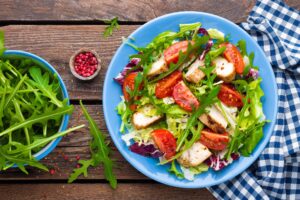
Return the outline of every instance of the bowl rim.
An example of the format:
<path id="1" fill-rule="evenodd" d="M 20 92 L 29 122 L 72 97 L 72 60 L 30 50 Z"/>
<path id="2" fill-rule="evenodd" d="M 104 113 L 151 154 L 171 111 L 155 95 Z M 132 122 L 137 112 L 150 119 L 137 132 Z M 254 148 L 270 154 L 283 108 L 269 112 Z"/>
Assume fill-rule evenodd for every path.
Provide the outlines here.
<path id="1" fill-rule="evenodd" d="M 25 57 L 31 59 L 36 62 L 37 62 L 43 67 L 50 71 L 52 74 L 56 74 L 59 81 L 60 87 L 62 91 L 63 99 L 67 98 L 68 99 L 67 103 L 68 105 L 70 104 L 69 97 L 66 86 L 65 85 L 62 78 L 61 77 L 54 67 L 48 62 L 44 59 L 32 53 L 26 51 L 18 50 L 6 50 L 3 55 L 4 57 L 9 56 L 14 56 Z M 52 152 L 57 145 L 61 141 L 62 137 L 58 137 L 60 138 L 55 139 L 45 146 L 38 152 L 33 155 L 37 160 L 40 160 L 47 156 L 50 152 Z M 68 115 L 64 115 L 60 126 L 58 132 L 60 132 L 66 130 L 67 128 L 70 116 Z M 17 166 L 12 166 L 15 167 Z"/>
<path id="2" fill-rule="evenodd" d="M 190 185 L 182 183 L 180 185 L 176 182 L 172 183 L 169 181 L 163 180 L 158 178 L 155 174 L 139 168 L 135 162 L 130 162 L 130 157 L 125 151 L 121 151 L 122 147 L 121 146 L 115 137 L 115 134 L 110 134 L 114 132 L 109 122 L 108 113 L 109 111 L 105 105 L 109 103 L 106 99 L 108 87 L 106 86 L 109 84 L 108 75 L 112 69 L 112 64 L 117 58 L 117 56 L 125 44 L 123 42 L 117 50 L 114 55 L 108 67 L 105 78 L 103 88 L 103 108 L 106 125 L 113 141 L 119 151 L 124 158 L 137 170 L 146 176 L 160 183 L 174 187 L 185 188 L 189 189 L 196 188 L 200 188 L 214 186 L 232 179 L 246 170 L 250 167 L 261 154 L 267 145 L 272 134 L 272 131 L 264 140 L 260 145 L 256 147 L 258 152 L 254 157 L 252 154 L 253 161 L 248 163 L 245 167 L 240 168 L 229 178 L 217 180 L 213 183 L 198 186 L 198 185 Z M 277 85 L 275 79 L 274 73 L 269 61 L 266 56 L 262 49 L 252 37 L 244 30 L 236 24 L 224 18 L 210 13 L 195 11 L 182 11 L 178 12 L 175 12 L 160 16 L 151 20 L 139 27 L 128 36 L 129 38 L 133 35 L 140 31 L 146 26 L 148 26 L 164 18 L 170 17 L 178 15 L 189 14 L 194 14 L 206 16 L 216 18 L 222 22 L 230 24 L 246 34 L 248 37 L 254 44 L 262 55 L 264 57 L 268 64 L 266 67 L 270 69 L 273 73 L 270 77 L 271 81 L 275 83 L 273 86 L 275 93 L 275 105 L 277 105 L 274 109 L 274 115 L 272 120 L 270 123 L 270 129 L 273 130 L 275 125 L 276 118 L 278 111 L 278 94 Z"/>

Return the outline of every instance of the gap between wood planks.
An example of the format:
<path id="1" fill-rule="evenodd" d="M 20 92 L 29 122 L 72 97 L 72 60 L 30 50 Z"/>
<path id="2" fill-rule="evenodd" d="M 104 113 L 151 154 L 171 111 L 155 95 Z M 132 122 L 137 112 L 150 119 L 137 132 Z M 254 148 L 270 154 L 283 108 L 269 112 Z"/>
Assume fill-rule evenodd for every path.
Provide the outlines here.
<path id="1" fill-rule="evenodd" d="M 29 181 L 27 180 L 16 180 L 10 179 L 8 180 L 0 180 L 0 185 L 3 184 L 17 184 L 15 183 L 22 184 L 49 184 L 49 183 L 53 184 L 57 184 L 61 183 L 63 184 L 67 184 L 67 180 L 65 179 L 48 179 L 50 180 L 44 179 L 33 179 Z M 118 179 L 118 184 L 162 184 L 150 179 L 149 179 Z M 85 178 L 87 179 L 78 179 L 72 184 L 88 184 L 86 183 L 93 184 L 97 184 L 102 183 L 109 184 L 107 183 L 109 182 L 104 179 L 91 179 Z"/>
<path id="2" fill-rule="evenodd" d="M 83 99 L 85 100 L 82 100 L 83 105 L 102 105 L 103 103 L 102 99 L 100 100 L 90 99 L 92 100 L 87 99 Z M 78 99 L 70 99 L 70 104 L 75 105 L 80 105 L 80 100 Z"/>
<path id="3" fill-rule="evenodd" d="M 104 21 L 100 20 L 91 20 L 85 21 L 87 20 L 73 21 L 51 21 L 53 20 L 46 21 L 40 20 L 42 21 L 31 21 L 13 20 L 10 20 L 6 21 L 0 21 L 0 26 L 15 25 L 107 25 Z M 146 21 L 118 21 L 119 25 L 142 25 L 146 23 Z"/>

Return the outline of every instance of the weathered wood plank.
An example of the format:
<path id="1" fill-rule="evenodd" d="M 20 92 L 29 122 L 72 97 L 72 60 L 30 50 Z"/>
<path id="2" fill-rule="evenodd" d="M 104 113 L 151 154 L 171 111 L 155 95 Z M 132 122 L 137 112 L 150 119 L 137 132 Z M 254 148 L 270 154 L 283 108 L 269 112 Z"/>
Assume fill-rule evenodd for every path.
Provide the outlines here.
<path id="1" fill-rule="evenodd" d="M 6 185 L 2 184 L 0 186 L 0 194 L 4 195 L 6 200 L 13 200 L 17 199 L 28 200 L 36 199 L 45 200 L 54 200 L 58 199 L 63 200 L 67 200 L 72 199 L 72 200 L 95 199 L 109 200 L 130 199 L 166 199 L 199 200 L 203 199 L 208 200 L 216 199 L 205 189 L 198 189 L 188 190 L 170 187 L 158 184 L 119 184 L 117 190 L 113 190 L 106 184 L 96 183 L 98 184 L 74 184 L 70 185 L 66 184 L 10 184 Z"/>
<path id="2" fill-rule="evenodd" d="M 73 0 L 59 0 L 53 1 L 41 0 L 25 1 L 9 0 L 9 1 L 0 1 L 0 8 L 2 8 L 0 14 L 0 20 L 3 21 L 15 20 L 20 21 L 74 21 L 97 20 L 109 19 L 115 16 L 118 16 L 120 20 L 125 21 L 144 22 L 165 14 L 173 12 L 193 10 L 211 13 L 224 17 L 236 23 L 238 23 L 245 20 L 255 1 L 253 0 L 233 0 L 229 1 L 215 0 L 208 1 L 206 0 L 188 1 L 188 2 L 180 0 L 154 0 L 150 1 L 146 0 L 127 0 L 129 1 L 109 0 L 104 1 L 92 0 L 79 1 Z M 298 5 L 295 0 L 290 2 L 292 2 Z"/>
<path id="3" fill-rule="evenodd" d="M 77 99 L 102 100 L 102 88 L 106 71 L 112 57 L 117 49 L 120 45 L 122 36 L 127 36 L 139 26 L 131 26 L 125 25 L 120 27 L 118 31 L 114 32 L 113 36 L 105 39 L 102 35 L 105 25 L 94 26 L 96 25 L 70 26 L 53 26 L 25 25 L 17 26 L 12 26 L 0 27 L 0 30 L 4 30 L 6 35 L 6 45 L 8 49 L 14 49 L 28 51 L 38 55 L 42 57 L 52 64 L 58 71 L 62 77 L 66 85 L 71 99 Z M 93 80 L 89 82 L 84 82 L 77 79 L 72 75 L 69 69 L 69 59 L 74 52 L 83 47 L 94 49 L 99 55 L 102 60 L 102 68 L 100 74 Z"/>

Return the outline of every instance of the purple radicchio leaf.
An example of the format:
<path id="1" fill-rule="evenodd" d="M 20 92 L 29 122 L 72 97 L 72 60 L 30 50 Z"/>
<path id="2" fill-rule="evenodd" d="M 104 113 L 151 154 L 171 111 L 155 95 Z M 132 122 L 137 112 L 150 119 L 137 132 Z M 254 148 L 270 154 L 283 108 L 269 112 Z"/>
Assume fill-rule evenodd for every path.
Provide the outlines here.
<path id="1" fill-rule="evenodd" d="M 213 40 L 210 38 L 206 45 L 204 50 L 200 56 L 200 60 L 203 60 L 204 59 L 206 54 L 210 51 L 213 44 Z M 204 28 L 199 28 L 198 30 L 198 34 L 207 35 L 209 35 L 206 29 Z"/>
<path id="2" fill-rule="evenodd" d="M 204 59 L 206 54 L 210 51 L 213 44 L 213 40 L 211 39 L 210 38 L 206 45 L 204 50 L 201 54 L 200 56 L 200 60 L 203 60 Z"/>
<path id="3" fill-rule="evenodd" d="M 240 156 L 240 155 L 236 153 L 232 153 L 231 156 L 232 157 L 228 160 L 224 159 L 226 158 L 221 158 L 221 155 L 219 154 L 216 155 L 214 154 L 208 158 L 205 162 L 209 167 L 216 171 L 218 171 L 222 169 L 231 163 L 235 160 L 237 160 Z"/>
<path id="4" fill-rule="evenodd" d="M 132 58 L 130 61 L 124 68 L 124 69 L 113 79 L 121 85 L 123 85 L 125 77 L 126 76 L 128 71 L 139 64 L 140 60 L 139 58 Z M 133 72 L 141 71 L 142 69 L 141 67 L 137 69 L 132 71 Z"/>
<path id="5" fill-rule="evenodd" d="M 258 70 L 251 68 L 250 68 L 249 72 L 246 77 L 247 78 L 253 78 L 255 81 L 259 76 L 259 74 Z"/>
<path id="6" fill-rule="evenodd" d="M 199 28 L 198 30 L 198 34 L 207 35 L 208 35 L 208 33 L 206 29 L 204 28 Z"/>
<path id="7" fill-rule="evenodd" d="M 143 156 L 157 158 L 163 156 L 163 153 L 158 150 L 158 148 L 157 150 L 153 144 L 149 144 L 145 145 L 146 144 L 140 144 L 140 145 L 136 142 L 134 143 L 129 147 L 132 152 L 139 154 Z"/>

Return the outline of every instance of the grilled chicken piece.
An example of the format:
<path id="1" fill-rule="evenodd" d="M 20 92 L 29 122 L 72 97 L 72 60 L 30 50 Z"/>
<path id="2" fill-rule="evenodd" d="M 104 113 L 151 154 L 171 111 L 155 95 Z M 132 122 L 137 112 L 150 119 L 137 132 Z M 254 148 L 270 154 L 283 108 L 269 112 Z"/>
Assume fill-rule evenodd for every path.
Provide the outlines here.
<path id="1" fill-rule="evenodd" d="M 225 82 L 232 82 L 230 81 L 234 80 L 236 74 L 234 65 L 226 60 L 226 59 L 221 57 L 217 57 L 216 59 L 212 61 L 216 66 L 216 73 L 218 78 L 219 78 Z"/>
<path id="2" fill-rule="evenodd" d="M 204 61 L 203 61 L 198 58 L 189 68 L 186 74 L 185 73 L 185 78 L 190 82 L 197 83 L 205 77 L 205 75 L 199 68 L 199 67 L 203 67 L 204 65 Z"/>
<path id="3" fill-rule="evenodd" d="M 205 114 L 202 114 L 199 118 L 199 120 L 203 123 L 208 127 L 214 131 L 218 133 L 222 133 L 226 132 L 226 128 L 228 124 L 226 120 L 219 110 L 218 110 L 214 105 L 209 108 L 209 112 Z"/>
<path id="4" fill-rule="evenodd" d="M 147 105 L 140 109 L 134 113 L 132 118 L 132 122 L 135 128 L 139 130 L 145 128 L 162 118 L 164 116 L 160 115 L 149 116 L 146 114 L 148 109 L 149 110 L 150 110 L 154 108 L 152 105 Z"/>
<path id="5" fill-rule="evenodd" d="M 161 56 L 158 60 L 153 63 L 147 75 L 150 76 L 154 76 L 164 72 L 168 70 L 168 67 L 166 62 L 164 58 L 164 56 Z"/>
<path id="6" fill-rule="evenodd" d="M 195 142 L 191 147 L 191 148 L 187 150 L 177 159 L 180 164 L 185 167 L 194 167 L 200 164 L 204 161 L 211 156 L 212 153 L 210 152 L 208 148 L 199 142 Z"/>
<path id="7" fill-rule="evenodd" d="M 216 108 L 223 114 L 222 112 L 222 108 L 225 113 L 228 123 L 230 124 L 232 129 L 235 129 L 236 125 L 236 114 L 238 110 L 237 107 L 230 107 L 221 102 L 221 108 L 219 105 L 215 104 Z"/>

